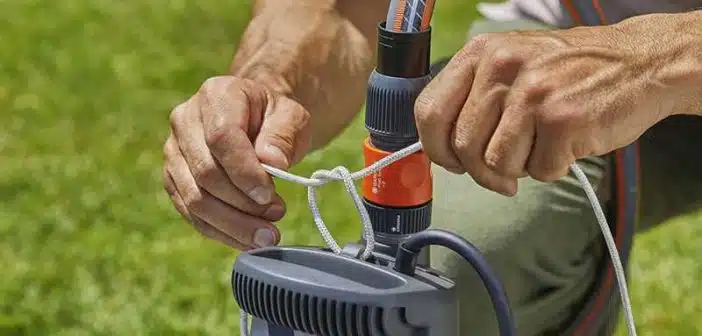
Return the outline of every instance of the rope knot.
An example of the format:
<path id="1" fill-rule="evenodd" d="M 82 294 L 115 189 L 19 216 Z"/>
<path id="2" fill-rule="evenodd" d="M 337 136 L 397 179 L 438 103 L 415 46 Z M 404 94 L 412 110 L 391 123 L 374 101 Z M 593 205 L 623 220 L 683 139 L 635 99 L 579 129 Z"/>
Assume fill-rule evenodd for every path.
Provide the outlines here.
<path id="1" fill-rule="evenodd" d="M 319 182 L 314 185 L 307 185 L 313 187 L 318 187 L 327 183 L 331 181 L 339 181 L 354 180 L 354 179 L 351 173 L 346 167 L 342 166 L 337 166 L 331 170 L 321 169 L 316 171 L 312 174 L 310 178 L 314 180 Z"/>

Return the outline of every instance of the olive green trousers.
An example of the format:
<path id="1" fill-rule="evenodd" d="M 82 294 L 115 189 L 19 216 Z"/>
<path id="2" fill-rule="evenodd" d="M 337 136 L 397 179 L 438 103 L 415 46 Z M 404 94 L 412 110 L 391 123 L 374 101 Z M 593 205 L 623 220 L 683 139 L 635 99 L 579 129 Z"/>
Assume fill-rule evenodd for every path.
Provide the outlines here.
<path id="1" fill-rule="evenodd" d="M 593 210 L 577 179 L 572 174 L 552 183 L 543 183 L 527 178 L 520 180 L 518 196 L 506 197 L 480 187 L 467 175 L 455 175 L 435 165 L 433 169 L 435 183 L 433 227 L 455 231 L 481 249 L 503 282 L 513 308 L 519 336 L 560 335 L 578 313 L 581 305 L 591 295 L 591 288 L 599 272 L 598 264 L 606 250 Z M 656 225 L 674 216 L 702 207 L 702 178 L 695 175 L 702 172 L 702 125 L 700 117 L 680 117 L 662 122 L 640 138 L 641 189 L 639 231 Z M 431 265 L 456 280 L 459 298 L 461 335 L 498 335 L 492 304 L 482 283 L 469 264 L 448 250 L 437 248 L 431 250 Z M 581 159 L 578 163 L 599 195 L 603 206 L 607 206 L 611 197 L 610 178 L 610 160 L 606 156 Z M 469 37 L 481 33 L 514 30 L 549 29 L 541 24 L 529 21 L 498 22 L 478 21 L 472 25 Z M 612 322 L 617 320 L 617 313 L 610 312 Z"/>

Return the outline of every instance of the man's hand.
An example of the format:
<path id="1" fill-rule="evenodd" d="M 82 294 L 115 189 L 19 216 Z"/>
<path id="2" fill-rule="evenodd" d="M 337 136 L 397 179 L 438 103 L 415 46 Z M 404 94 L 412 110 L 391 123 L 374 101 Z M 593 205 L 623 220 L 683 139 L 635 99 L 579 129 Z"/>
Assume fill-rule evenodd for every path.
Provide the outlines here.
<path id="1" fill-rule="evenodd" d="M 376 22 L 382 18 L 387 8 L 387 0 L 255 0 L 252 5 L 252 19 L 242 37 L 231 67 L 231 76 L 213 78 L 205 82 L 200 91 L 173 111 L 171 117 L 171 133 L 164 146 L 165 159 L 164 184 L 177 210 L 204 235 L 238 249 L 247 249 L 280 243 L 280 232 L 272 223 L 281 219 L 285 211 L 284 201 L 275 193 L 272 180 L 260 165 L 264 163 L 284 170 L 302 159 L 310 150 L 322 147 L 344 128 L 358 112 L 363 102 L 365 84 L 372 69 Z"/>
<path id="2" fill-rule="evenodd" d="M 272 92 L 268 88 L 249 80 L 231 76 L 225 76 L 208 79 L 193 97 L 173 110 L 171 116 L 171 133 L 164 146 L 165 164 L 163 173 L 165 187 L 178 211 L 206 236 L 241 250 L 278 244 L 281 234 L 272 223 L 283 217 L 285 210 L 283 201 L 275 192 L 272 179 L 262 167 L 261 162 L 282 169 L 287 169 L 301 158 L 308 149 L 310 135 L 308 129 L 309 114 L 307 110 L 286 96 Z"/>
<path id="3" fill-rule="evenodd" d="M 579 158 L 604 154 L 633 142 L 647 129 L 673 112 L 669 88 L 653 78 L 661 62 L 651 55 L 656 47 L 653 39 L 645 40 L 646 36 L 634 37 L 609 26 L 550 31 L 497 33 L 478 36 L 465 46 L 427 87 L 417 100 L 415 113 L 424 149 L 432 161 L 455 173 L 467 173 L 484 187 L 509 196 L 517 194 L 517 178 L 528 176 L 547 182 L 561 178 L 568 173 L 569 165 Z"/>

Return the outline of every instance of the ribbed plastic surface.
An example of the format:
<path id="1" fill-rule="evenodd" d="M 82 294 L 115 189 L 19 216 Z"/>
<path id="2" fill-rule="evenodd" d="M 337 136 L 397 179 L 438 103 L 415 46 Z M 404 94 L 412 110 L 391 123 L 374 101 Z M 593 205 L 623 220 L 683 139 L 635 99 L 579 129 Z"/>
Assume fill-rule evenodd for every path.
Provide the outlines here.
<path id="1" fill-rule="evenodd" d="M 257 317 L 284 327 L 300 330 L 310 334 L 326 336 L 375 336 L 386 335 L 382 330 L 382 321 L 384 310 L 381 308 L 344 302 L 292 291 L 259 281 L 235 271 L 234 278 L 236 299 L 242 309 Z"/>
<path id="2" fill-rule="evenodd" d="M 373 226 L 374 232 L 378 233 L 393 234 L 411 234 L 419 232 L 429 228 L 431 220 L 432 203 L 430 202 L 421 206 L 410 208 L 393 208 L 375 205 L 365 200 L 363 200 L 371 220 Z"/>
<path id="3" fill-rule="evenodd" d="M 414 105 L 417 97 L 431 78 L 430 76 L 409 79 L 386 76 L 374 71 L 369 80 L 367 91 L 367 96 L 365 120 L 365 125 L 374 140 L 385 137 L 392 137 L 394 142 L 405 139 L 407 144 L 415 143 L 418 139 L 418 134 L 414 117 Z"/>

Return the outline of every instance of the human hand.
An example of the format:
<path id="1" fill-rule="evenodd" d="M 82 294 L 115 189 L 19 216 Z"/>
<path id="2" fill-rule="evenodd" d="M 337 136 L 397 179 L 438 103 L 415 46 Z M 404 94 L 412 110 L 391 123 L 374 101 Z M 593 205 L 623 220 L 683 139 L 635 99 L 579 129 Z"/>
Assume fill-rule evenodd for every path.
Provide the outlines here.
<path id="1" fill-rule="evenodd" d="M 632 37 L 608 26 L 549 31 L 494 33 L 477 36 L 458 52 L 437 77 L 429 84 L 416 101 L 415 114 L 421 140 L 425 151 L 432 161 L 455 173 L 467 173 L 481 186 L 508 196 L 517 194 L 517 179 L 526 176 L 545 182 L 553 181 L 567 174 L 571 163 L 580 158 L 604 154 L 632 143 L 647 129 L 668 115 L 671 109 L 663 95 L 660 84 L 651 79 L 656 63 L 642 51 L 637 51 Z"/>
<path id="2" fill-rule="evenodd" d="M 310 137 L 308 127 L 309 113 L 300 105 L 291 99 L 251 80 L 230 76 L 209 78 L 194 96 L 173 110 L 170 117 L 171 132 L 164 146 L 165 165 L 163 170 L 165 187 L 177 210 L 204 235 L 237 249 L 243 250 L 278 244 L 281 232 L 272 223 L 282 218 L 285 212 L 284 202 L 275 192 L 273 181 L 260 164 L 264 163 L 282 169 L 287 169 L 302 158 L 307 150 Z"/>

